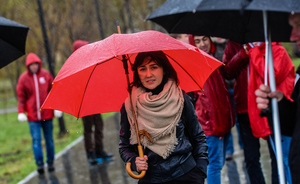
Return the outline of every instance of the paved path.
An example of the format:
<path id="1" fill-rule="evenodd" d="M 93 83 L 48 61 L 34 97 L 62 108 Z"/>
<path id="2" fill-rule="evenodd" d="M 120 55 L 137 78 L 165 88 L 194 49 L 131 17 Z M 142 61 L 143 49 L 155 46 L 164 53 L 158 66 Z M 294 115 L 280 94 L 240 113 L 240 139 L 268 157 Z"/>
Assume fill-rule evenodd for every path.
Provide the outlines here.
<path id="1" fill-rule="evenodd" d="M 44 177 L 40 177 L 35 171 L 28 176 L 23 180 L 18 183 L 21 184 L 44 184 L 48 183 L 55 184 L 136 184 L 137 180 L 132 179 L 125 171 L 125 167 L 119 156 L 118 149 L 118 144 L 119 140 L 118 136 L 119 130 L 119 114 L 117 113 L 104 121 L 104 142 L 106 151 L 114 154 L 113 160 L 109 162 L 105 162 L 102 164 L 94 166 L 90 166 L 87 162 L 86 154 L 84 148 L 83 138 L 81 137 L 74 142 L 61 152 L 56 155 L 55 167 L 56 169 L 54 173 L 50 175 L 46 172 Z M 243 151 L 238 147 L 236 130 L 234 127 L 233 131 L 235 147 L 234 160 L 230 162 L 227 162 L 222 171 L 222 184 L 246 184 L 246 177 L 243 171 Z M 263 168 L 267 184 L 270 184 L 271 173 L 270 172 L 270 160 L 265 141 L 261 140 L 262 146 L 261 152 L 262 154 L 262 168 Z M 227 177 L 228 170 L 231 177 Z"/>
<path id="2" fill-rule="evenodd" d="M 13 107 L 15 108 L 1 109 L 0 110 L 0 114 L 10 113 L 13 112 L 17 112 L 18 111 L 17 107 Z"/>

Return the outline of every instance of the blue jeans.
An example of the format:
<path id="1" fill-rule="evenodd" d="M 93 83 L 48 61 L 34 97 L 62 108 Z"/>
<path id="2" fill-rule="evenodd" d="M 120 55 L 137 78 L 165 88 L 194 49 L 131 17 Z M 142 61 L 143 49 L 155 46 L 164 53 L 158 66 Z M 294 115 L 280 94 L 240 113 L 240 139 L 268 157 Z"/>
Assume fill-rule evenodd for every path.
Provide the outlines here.
<path id="1" fill-rule="evenodd" d="M 249 120 L 248 113 L 237 114 L 238 119 L 241 138 L 243 144 L 244 154 L 246 165 L 246 169 L 250 179 L 251 183 L 254 183 L 265 184 L 265 181 L 261 167 L 260 160 L 260 145 L 259 138 L 254 137 L 251 129 Z M 275 155 L 273 151 L 269 142 L 268 140 L 268 144 L 271 161 L 272 175 L 272 184 L 275 184 L 279 182 L 278 180 L 278 176 L 276 160 Z"/>
<path id="2" fill-rule="evenodd" d="M 207 184 L 221 184 L 221 171 L 223 166 L 225 162 L 225 158 L 227 143 L 228 145 L 229 134 L 227 134 L 221 139 L 220 140 L 218 136 L 206 136 L 207 139 L 208 151 L 209 162 L 207 174 Z"/>
<path id="3" fill-rule="evenodd" d="M 227 147 L 227 151 L 225 152 L 230 153 L 234 153 L 233 141 L 232 134 L 233 133 L 230 133 L 231 138 L 229 138 L 229 142 Z M 239 124 L 237 120 L 237 116 L 235 116 L 236 124 L 238 136 L 238 142 L 241 149 L 243 149 L 243 148 L 240 135 L 239 128 Z M 228 89 L 230 96 L 230 97 L 232 101 L 233 108 L 236 115 L 236 111 L 234 97 L 234 93 L 233 88 L 229 88 L 231 89 Z"/>
<path id="4" fill-rule="evenodd" d="M 228 153 L 229 154 L 233 154 L 234 152 L 233 137 L 231 132 L 230 131 L 228 138 L 228 143 L 226 149 L 226 155 Z"/>
<path id="5" fill-rule="evenodd" d="M 288 161 L 290 145 L 292 137 L 288 136 L 281 135 L 282 145 L 282 151 L 283 159 L 284 169 L 285 177 L 286 181 L 290 184 L 292 184 L 291 174 L 289 166 L 289 159 Z M 276 152 L 275 146 L 275 142 L 274 135 L 273 135 L 269 138 L 272 140 L 270 140 L 272 147 L 272 149 Z"/>
<path id="6" fill-rule="evenodd" d="M 238 137 L 238 142 L 241 149 L 243 149 L 243 147 L 240 134 L 239 123 L 237 121 L 237 117 L 236 120 L 236 125 Z"/>
<path id="7" fill-rule="evenodd" d="M 39 167 L 44 165 L 43 154 L 42 143 L 41 130 L 43 130 L 44 137 L 46 145 L 47 157 L 47 162 L 48 166 L 52 166 L 54 161 L 54 150 L 53 131 L 53 122 L 51 118 L 50 120 L 40 121 L 29 121 L 30 132 L 32 137 L 32 145 L 34 154 L 35 162 L 36 160 L 36 165 Z"/>

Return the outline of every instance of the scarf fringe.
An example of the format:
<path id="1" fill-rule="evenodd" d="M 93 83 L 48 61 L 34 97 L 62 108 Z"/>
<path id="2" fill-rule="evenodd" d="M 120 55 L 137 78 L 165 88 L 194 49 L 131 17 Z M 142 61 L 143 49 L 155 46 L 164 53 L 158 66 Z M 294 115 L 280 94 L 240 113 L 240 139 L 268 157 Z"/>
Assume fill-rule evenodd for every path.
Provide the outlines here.
<path id="1" fill-rule="evenodd" d="M 175 138 L 176 139 L 174 144 L 170 144 L 168 145 L 167 146 L 166 152 L 162 155 L 163 159 L 165 159 L 175 150 L 177 143 L 178 145 L 178 140 L 179 139 Z"/>

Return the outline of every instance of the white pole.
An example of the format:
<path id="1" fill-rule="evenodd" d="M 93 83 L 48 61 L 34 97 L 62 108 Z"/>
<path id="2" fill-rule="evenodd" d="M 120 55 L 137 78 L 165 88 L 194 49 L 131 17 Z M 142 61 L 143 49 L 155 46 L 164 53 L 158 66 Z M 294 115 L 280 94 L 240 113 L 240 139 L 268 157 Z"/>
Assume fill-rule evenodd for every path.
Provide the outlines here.
<path id="1" fill-rule="evenodd" d="M 272 106 L 273 127 L 274 131 L 275 141 L 276 152 L 275 153 L 277 160 L 277 165 L 279 178 L 280 184 L 286 184 L 285 180 L 284 169 L 282 152 L 281 137 L 280 124 L 279 120 L 278 107 L 277 99 L 276 98 L 272 98 L 271 102 Z M 271 35 L 269 31 L 264 31 L 266 32 L 264 33 L 269 32 L 268 36 L 266 35 L 265 34 L 266 42 L 266 52 L 268 52 L 268 57 L 269 75 L 269 79 L 271 92 L 276 91 L 276 86 L 274 70 L 273 61 L 272 47 L 270 41 L 271 43 Z M 264 28 L 268 30 L 267 15 L 267 13 L 264 9 L 263 14 L 264 24 Z"/>
<path id="2" fill-rule="evenodd" d="M 267 21 L 267 16 L 266 11 L 263 11 L 263 17 L 264 27 L 265 43 L 265 65 L 264 80 L 264 85 L 268 86 L 268 68 L 269 58 L 268 49 L 267 49 L 269 44 L 267 30 L 268 32 Z"/>

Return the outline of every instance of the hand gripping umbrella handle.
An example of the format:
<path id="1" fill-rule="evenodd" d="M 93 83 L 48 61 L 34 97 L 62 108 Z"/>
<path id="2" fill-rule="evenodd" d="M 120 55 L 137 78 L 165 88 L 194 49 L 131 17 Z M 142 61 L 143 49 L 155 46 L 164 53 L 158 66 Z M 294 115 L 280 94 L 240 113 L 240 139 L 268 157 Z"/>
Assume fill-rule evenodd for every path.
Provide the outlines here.
<path id="1" fill-rule="evenodd" d="M 146 171 L 142 171 L 139 175 L 134 174 L 131 170 L 131 163 L 129 162 L 127 162 L 126 166 L 126 170 L 129 175 L 133 178 L 136 179 L 140 179 L 144 177 L 146 173 Z M 139 155 L 140 157 L 144 157 L 143 150 L 141 145 L 138 145 L 138 149 Z"/>
<path id="2" fill-rule="evenodd" d="M 124 54 L 123 56 L 122 54 L 123 67 L 124 67 L 127 80 L 128 87 L 129 91 L 130 100 L 134 118 L 135 126 L 137 132 L 138 146 L 139 157 L 144 157 L 144 155 L 142 147 L 140 141 L 138 131 L 139 133 L 138 128 L 135 113 L 133 107 L 131 95 L 130 83 L 129 78 L 128 67 L 127 63 L 127 59 Z M 131 170 L 131 163 L 129 162 L 127 162 L 126 166 L 126 170 L 129 175 L 133 178 L 136 179 L 140 179 L 144 177 L 146 173 L 146 171 L 142 171 L 139 175 L 134 174 Z M 117 20 L 116 24 L 117 22 L 118 33 L 121 34 L 120 25 L 119 27 L 119 23 Z"/>

